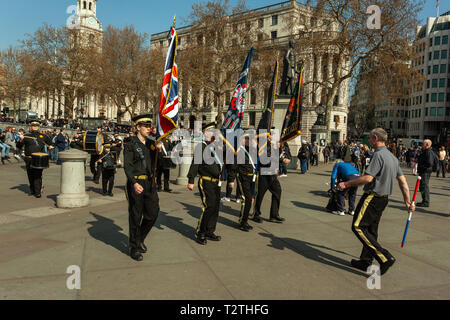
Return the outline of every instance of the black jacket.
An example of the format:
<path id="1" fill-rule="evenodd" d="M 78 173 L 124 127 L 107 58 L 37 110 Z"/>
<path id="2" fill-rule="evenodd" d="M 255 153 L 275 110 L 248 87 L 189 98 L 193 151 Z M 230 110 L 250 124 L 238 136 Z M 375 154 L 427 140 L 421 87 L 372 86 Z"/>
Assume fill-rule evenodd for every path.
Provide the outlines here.
<path id="1" fill-rule="evenodd" d="M 432 173 L 432 171 L 434 160 L 434 156 L 432 152 L 433 152 L 431 148 L 429 148 L 421 152 L 419 157 L 418 164 L 418 171 L 419 175 L 425 173 Z"/>
<path id="2" fill-rule="evenodd" d="M 216 179 L 220 178 L 222 166 L 215 161 L 213 164 L 207 164 L 203 156 L 206 148 L 210 148 L 214 145 L 210 143 L 202 143 L 196 146 L 192 163 L 189 171 L 187 176 L 190 184 L 194 184 L 195 177 L 198 175 L 201 176 L 205 176 Z M 202 156 L 201 160 L 202 160 L 201 164 L 195 163 L 197 159 L 196 160 L 196 156 L 201 154 Z M 211 153 L 211 157 L 213 157 L 212 152 Z"/>
<path id="3" fill-rule="evenodd" d="M 25 147 L 25 156 L 30 156 L 34 153 L 40 153 L 45 151 L 45 145 L 49 146 L 53 145 L 52 141 L 50 137 L 37 131 L 33 132 L 32 132 L 25 134 L 23 141 L 18 144 L 19 149 L 22 145 Z"/>
<path id="4" fill-rule="evenodd" d="M 127 144 L 126 144 L 124 152 L 124 169 L 128 180 L 133 184 L 134 184 L 138 181 L 133 177 L 138 176 L 146 175 L 152 178 L 155 163 L 156 151 L 156 146 L 154 141 L 147 139 L 145 145 L 141 142 L 137 136 L 133 136 Z"/>

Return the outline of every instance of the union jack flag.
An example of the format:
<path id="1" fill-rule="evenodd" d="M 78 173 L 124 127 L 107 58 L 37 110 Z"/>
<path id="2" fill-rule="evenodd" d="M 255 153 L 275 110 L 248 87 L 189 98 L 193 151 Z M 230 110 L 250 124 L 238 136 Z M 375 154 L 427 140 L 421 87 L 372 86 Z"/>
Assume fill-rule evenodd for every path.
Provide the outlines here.
<path id="1" fill-rule="evenodd" d="M 173 26 L 170 31 L 170 43 L 165 65 L 165 71 L 162 86 L 161 93 L 158 116 L 157 117 L 157 142 L 169 135 L 178 128 L 178 106 L 179 102 L 178 91 L 178 78 L 177 55 L 177 32 Z"/>

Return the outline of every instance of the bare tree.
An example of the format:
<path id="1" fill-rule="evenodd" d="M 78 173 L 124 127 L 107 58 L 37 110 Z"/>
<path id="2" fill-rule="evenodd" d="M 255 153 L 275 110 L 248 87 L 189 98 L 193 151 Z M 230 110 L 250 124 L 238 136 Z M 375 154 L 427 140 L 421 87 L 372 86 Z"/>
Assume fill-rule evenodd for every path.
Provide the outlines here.
<path id="1" fill-rule="evenodd" d="M 274 61 L 274 50 L 271 46 L 262 50 L 262 40 L 258 41 L 255 13 L 248 12 L 245 2 L 241 1 L 233 8 L 227 0 L 217 0 L 194 4 L 188 20 L 191 24 L 191 33 L 190 40 L 179 54 L 180 76 L 184 90 L 190 90 L 191 104 L 198 118 L 201 109 L 210 110 L 216 105 L 218 114 L 217 120 L 220 124 L 223 120 L 223 106 L 231 102 L 223 100 L 229 95 L 225 94 L 233 90 L 247 54 L 251 47 L 255 47 L 256 51 L 250 73 L 250 85 L 266 84 L 267 80 L 265 77 L 268 58 L 270 56 L 270 66 Z"/>
<path id="2" fill-rule="evenodd" d="M 308 2 L 311 6 L 307 14 L 303 15 L 296 12 L 290 17 L 289 28 L 294 28 L 294 34 L 298 37 L 297 45 L 302 50 L 308 50 L 314 57 L 331 57 L 333 69 L 324 71 L 322 77 L 317 77 L 310 81 L 305 82 L 305 86 L 312 83 L 314 90 L 321 91 L 321 102 L 326 105 L 326 117 L 328 128 L 328 140 L 330 136 L 330 118 L 335 99 L 341 86 L 352 77 L 356 76 L 361 61 L 369 59 L 376 59 L 378 72 L 384 72 L 383 77 L 396 77 L 392 73 L 392 66 L 402 64 L 409 61 L 413 56 L 410 45 L 414 37 L 414 31 L 417 24 L 417 15 L 424 1 L 408 0 L 317 0 Z M 366 12 L 370 5 L 377 5 L 381 10 L 381 24 L 379 29 L 373 29 L 368 27 L 369 16 Z M 374 80 L 374 84 L 379 82 Z"/>
<path id="3" fill-rule="evenodd" d="M 24 53 L 18 49 L 11 46 L 0 55 L 1 74 L 0 75 L 0 92 L 3 92 L 3 95 L 6 100 L 12 103 L 13 107 L 13 113 L 14 123 L 16 120 L 17 106 L 20 106 L 22 101 L 26 101 L 27 89 L 27 83 L 23 67 Z"/>
<path id="4" fill-rule="evenodd" d="M 93 55 L 98 51 L 98 39 L 93 39 L 90 34 L 82 32 L 77 29 L 71 29 L 64 27 L 59 29 L 46 25 L 40 28 L 32 35 L 28 35 L 26 40 L 23 41 L 23 46 L 31 58 L 31 63 L 27 69 L 30 86 L 37 92 L 45 92 L 64 107 L 65 116 L 70 122 L 73 118 L 73 112 L 75 105 L 75 100 L 80 97 L 80 92 L 90 92 L 89 84 L 88 80 L 95 66 L 92 62 Z"/>
<path id="5" fill-rule="evenodd" d="M 117 118 L 119 123 L 125 114 L 129 113 L 132 118 L 135 115 L 139 100 L 149 102 L 151 98 L 149 91 L 152 68 L 150 52 L 148 44 L 148 38 L 146 34 L 140 34 L 135 31 L 134 27 L 128 26 L 121 29 L 109 26 L 103 34 L 103 44 L 101 52 L 98 54 L 95 63 L 96 67 L 90 78 L 91 86 L 96 91 L 110 98 L 117 108 Z"/>

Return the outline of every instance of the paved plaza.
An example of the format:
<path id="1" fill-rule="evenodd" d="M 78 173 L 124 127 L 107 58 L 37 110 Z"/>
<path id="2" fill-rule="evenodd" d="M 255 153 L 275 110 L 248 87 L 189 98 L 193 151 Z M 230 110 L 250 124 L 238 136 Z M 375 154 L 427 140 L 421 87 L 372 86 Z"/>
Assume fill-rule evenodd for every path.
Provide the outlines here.
<path id="1" fill-rule="evenodd" d="M 254 229 L 248 234 L 237 229 L 240 205 L 234 202 L 222 203 L 217 230 L 223 241 L 202 246 L 194 242 L 194 232 L 201 213 L 201 203 L 197 188 L 192 194 L 185 186 L 172 185 L 173 194 L 159 192 L 161 213 L 146 242 L 149 249 L 142 262 L 136 262 L 128 256 L 128 222 L 127 203 L 124 191 L 125 176 L 122 168 L 117 175 L 113 198 L 100 196 L 101 186 L 94 184 L 87 169 L 86 187 L 91 199 L 89 207 L 71 210 L 57 209 L 55 204 L 59 189 L 61 167 L 53 164 L 44 173 L 44 192 L 41 200 L 28 196 L 27 176 L 21 163 L 0 166 L 0 299 L 177 299 L 237 299 L 241 300 L 356 299 L 450 299 L 450 212 L 449 205 L 450 179 L 431 179 L 431 208 L 418 208 L 414 215 L 405 248 L 400 247 L 407 216 L 397 184 L 380 224 L 379 241 L 396 257 L 397 262 L 381 279 L 381 289 L 368 289 L 367 284 L 369 275 L 350 267 L 349 261 L 359 257 L 362 246 L 351 231 L 352 216 L 337 216 L 326 212 L 328 182 L 333 165 L 314 167 L 307 176 L 291 171 L 288 177 L 280 179 L 283 190 L 280 214 L 287 221 L 282 224 L 250 222 Z M 67 269 L 71 265 L 79 266 L 81 271 L 81 290 L 68 290 L 66 283 L 68 278 Z M 263 217 L 268 218 L 271 197 L 267 194 L 263 204 Z M 411 190 L 416 179 L 405 169 Z M 174 170 L 171 175 L 172 181 L 177 178 Z"/>

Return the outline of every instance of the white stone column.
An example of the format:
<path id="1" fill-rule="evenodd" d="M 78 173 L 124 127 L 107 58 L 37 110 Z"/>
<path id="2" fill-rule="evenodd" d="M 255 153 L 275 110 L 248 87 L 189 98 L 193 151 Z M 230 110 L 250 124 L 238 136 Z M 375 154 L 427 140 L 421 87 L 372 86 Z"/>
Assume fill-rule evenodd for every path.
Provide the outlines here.
<path id="1" fill-rule="evenodd" d="M 178 165 L 178 176 L 176 180 L 176 184 L 179 185 L 183 185 L 187 186 L 188 182 L 187 174 L 188 174 L 192 162 L 194 150 L 194 142 L 186 139 L 180 142 L 183 146 L 183 150 L 181 160 L 181 164 Z"/>
<path id="2" fill-rule="evenodd" d="M 88 153 L 75 149 L 70 149 L 70 150 L 59 153 L 59 158 L 62 162 L 61 171 L 61 192 L 57 199 L 57 208 L 77 208 L 84 207 L 89 205 L 89 196 L 85 190 L 85 163 L 89 155 Z"/>

